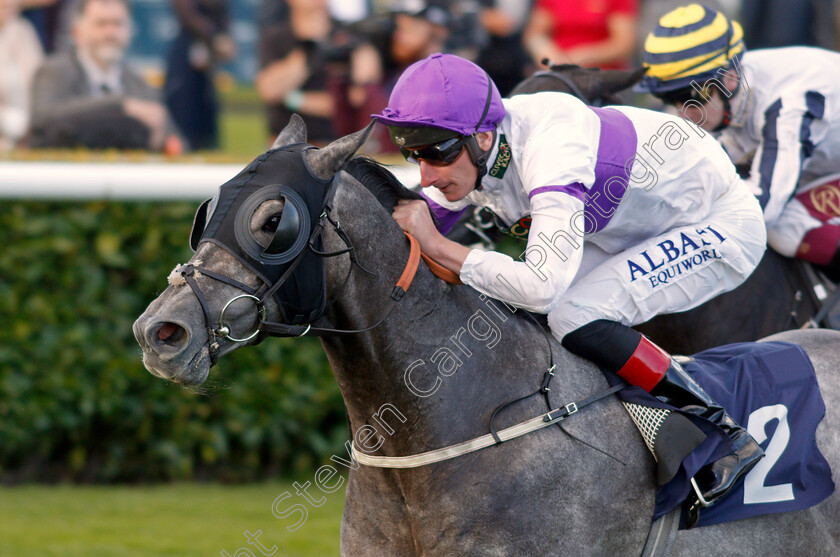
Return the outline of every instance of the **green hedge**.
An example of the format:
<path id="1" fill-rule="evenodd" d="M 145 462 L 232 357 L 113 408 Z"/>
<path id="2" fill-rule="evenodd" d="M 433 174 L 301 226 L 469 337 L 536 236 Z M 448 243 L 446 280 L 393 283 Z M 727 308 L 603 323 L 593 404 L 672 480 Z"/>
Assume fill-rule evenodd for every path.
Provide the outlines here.
<path id="1" fill-rule="evenodd" d="M 348 434 L 341 397 L 319 343 L 313 339 L 273 339 L 222 358 L 199 393 L 159 380 L 146 371 L 130 325 L 166 284 L 165 278 L 174 265 L 191 257 L 187 239 L 196 203 L 4 202 L 0 206 L 0 462 L 0 482 L 31 481 L 131 482 L 193 478 L 241 481 L 306 472 L 330 454 L 341 452 Z"/>

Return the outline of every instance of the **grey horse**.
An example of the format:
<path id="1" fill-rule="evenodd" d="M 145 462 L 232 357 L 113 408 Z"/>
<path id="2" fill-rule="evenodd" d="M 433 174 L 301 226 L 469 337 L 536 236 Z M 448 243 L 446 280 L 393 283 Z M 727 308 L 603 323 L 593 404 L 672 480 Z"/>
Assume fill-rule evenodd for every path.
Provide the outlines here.
<path id="1" fill-rule="evenodd" d="M 648 533 L 654 505 L 654 464 L 637 430 L 618 400 L 612 395 L 574 414 L 560 424 L 445 462 L 404 470 L 349 465 L 341 533 L 341 554 L 350 556 L 561 555 L 639 555 Z M 549 362 L 547 338 L 534 321 L 482 296 L 472 288 L 445 283 L 421 264 L 407 293 L 380 326 L 358 334 L 321 337 L 343 396 L 356 444 L 378 445 L 378 455 L 414 455 L 486 435 L 492 411 L 502 403 L 536 389 Z M 358 261 L 374 274 L 355 271 L 347 254 L 329 259 L 326 267 L 327 295 L 332 300 L 325 317 L 334 328 L 361 329 L 376 322 L 410 254 L 407 240 L 389 213 L 396 199 L 411 193 L 357 179 L 342 168 L 366 138 L 359 132 L 306 155 L 311 171 L 326 179 L 341 172 L 334 203 L 336 216 L 354 245 Z M 840 494 L 836 493 L 818 505 L 804 511 L 766 516 L 679 532 L 671 555 L 840 555 Z M 174 281 L 133 324 L 146 367 L 158 377 L 185 384 L 201 384 L 209 374 L 209 334 L 202 308 L 191 289 Z M 772 338 L 801 344 L 814 362 L 828 411 L 816 434 L 820 449 L 835 470 L 840 466 L 840 333 L 822 330 L 781 333 Z M 550 392 L 552 408 L 580 400 L 606 388 L 606 381 L 596 366 L 567 352 L 549 336 L 557 371 Z M 251 286 L 258 286 L 258 278 L 218 245 L 204 241 L 190 261 Z M 196 277 L 212 314 L 217 317 L 224 304 L 242 291 L 207 277 Z M 534 397 L 507 410 L 497 424 L 502 428 L 545 413 L 545 402 Z M 253 304 L 232 304 L 224 322 L 239 331 L 255 327 Z M 277 138 L 276 147 L 305 141 L 305 127 L 295 118 Z M 324 248 L 332 252 L 346 245 L 331 227 L 324 231 Z M 265 219 L 283 201 L 270 200 L 266 212 L 256 209 L 254 220 Z M 219 356 L 246 344 L 221 340 Z M 267 303 L 267 320 L 278 320 L 277 306 Z"/>

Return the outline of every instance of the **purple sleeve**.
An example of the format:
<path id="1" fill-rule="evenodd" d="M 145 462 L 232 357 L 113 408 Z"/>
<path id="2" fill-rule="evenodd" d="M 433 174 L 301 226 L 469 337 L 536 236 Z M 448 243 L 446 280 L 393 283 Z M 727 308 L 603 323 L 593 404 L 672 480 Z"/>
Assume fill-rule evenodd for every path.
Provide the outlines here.
<path id="1" fill-rule="evenodd" d="M 585 202 L 585 197 L 586 191 L 582 183 L 573 183 L 572 184 L 559 186 L 557 185 L 544 186 L 533 189 L 529 194 L 529 199 L 533 198 L 534 195 L 547 192 L 559 192 L 568 194 L 580 200 Z"/>
<path id="2" fill-rule="evenodd" d="M 435 220 L 438 231 L 443 235 L 448 234 L 462 215 L 469 209 L 469 206 L 463 208 L 463 209 L 455 211 L 450 210 L 440 205 L 428 197 L 421 190 L 421 195 L 427 203 Z"/>

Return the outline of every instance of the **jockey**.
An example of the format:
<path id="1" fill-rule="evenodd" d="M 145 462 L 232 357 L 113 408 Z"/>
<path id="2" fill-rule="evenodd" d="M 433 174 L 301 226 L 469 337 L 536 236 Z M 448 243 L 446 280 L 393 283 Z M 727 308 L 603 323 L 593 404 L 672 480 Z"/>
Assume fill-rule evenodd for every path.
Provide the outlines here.
<path id="1" fill-rule="evenodd" d="M 730 437 L 733 452 L 703 468 L 695 478 L 707 506 L 725 494 L 764 455 L 759 445 L 662 349 L 630 327 L 662 314 L 685 311 L 741 284 L 755 268 L 765 249 L 766 234 L 759 206 L 714 138 L 677 117 L 632 107 L 591 108 L 567 93 L 545 92 L 503 100 L 489 76 L 475 64 L 453 55 L 435 54 L 405 69 L 391 94 L 388 107 L 372 117 L 388 126 L 392 140 L 410 161 L 419 164 L 425 201 L 402 200 L 392 215 L 403 229 L 416 237 L 424 252 L 460 276 L 461 280 L 482 293 L 524 309 L 547 314 L 552 333 L 567 348 L 684 411 L 709 419 Z M 500 253 L 470 249 L 443 237 L 471 204 L 489 208 L 511 233 L 528 234 L 527 248 L 518 261 Z"/>
<path id="2" fill-rule="evenodd" d="M 840 172 L 840 53 L 811 47 L 791 47 L 746 51 L 741 26 L 718 12 L 696 4 L 672 10 L 662 17 L 644 43 L 644 59 L 648 74 L 636 89 L 649 92 L 677 109 L 685 117 L 708 131 L 720 132 L 719 141 L 736 164 L 751 163 L 748 185 L 760 202 L 767 225 L 768 244 L 784 256 L 800 258 L 822 266 L 829 277 L 840 281 L 840 192 L 836 181 L 826 184 L 818 179 Z"/>

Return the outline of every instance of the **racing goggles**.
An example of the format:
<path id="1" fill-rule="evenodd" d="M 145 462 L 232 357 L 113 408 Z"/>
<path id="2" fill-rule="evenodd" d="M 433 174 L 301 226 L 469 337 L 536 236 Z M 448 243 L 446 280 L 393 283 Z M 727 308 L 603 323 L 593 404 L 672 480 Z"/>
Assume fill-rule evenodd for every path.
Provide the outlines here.
<path id="1" fill-rule="evenodd" d="M 676 90 L 654 93 L 654 95 L 665 103 L 671 105 L 685 104 L 689 101 L 695 101 L 703 104 L 709 101 L 709 97 L 708 92 L 702 92 L 693 86 L 687 86 Z"/>
<path id="2" fill-rule="evenodd" d="M 407 161 L 416 164 L 421 160 L 433 166 L 445 166 L 453 163 L 459 157 L 466 142 L 472 136 L 457 136 L 431 145 L 416 149 L 401 148 L 400 151 Z"/>

